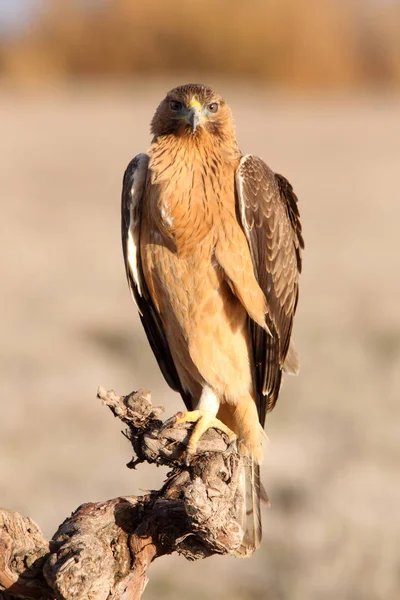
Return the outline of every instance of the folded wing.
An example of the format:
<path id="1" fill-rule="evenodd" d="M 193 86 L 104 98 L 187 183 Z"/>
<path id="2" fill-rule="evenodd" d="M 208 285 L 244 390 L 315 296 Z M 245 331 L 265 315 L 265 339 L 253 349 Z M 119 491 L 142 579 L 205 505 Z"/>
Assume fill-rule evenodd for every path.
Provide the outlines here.
<path id="1" fill-rule="evenodd" d="M 141 210 L 145 195 L 149 158 L 147 154 L 138 154 L 129 164 L 124 174 L 121 207 L 121 228 L 123 252 L 128 283 L 139 312 L 140 318 L 152 349 L 161 370 L 170 387 L 181 394 L 186 405 L 191 408 L 191 396 L 183 389 L 176 370 L 161 321 L 151 299 L 143 274 L 140 255 L 140 236 Z"/>
<path id="2" fill-rule="evenodd" d="M 250 155 L 242 156 L 236 175 L 237 206 L 242 228 L 248 241 L 257 280 L 266 297 L 267 303 L 266 322 L 270 333 L 249 318 L 253 356 L 253 368 L 257 397 L 257 405 L 260 422 L 264 425 L 266 413 L 274 408 L 279 392 L 283 367 L 292 372 L 298 371 L 297 359 L 294 349 L 290 344 L 294 316 L 298 299 L 298 279 L 301 268 L 301 250 L 304 246 L 296 196 L 291 185 L 283 176 L 275 174 L 260 158 Z"/>

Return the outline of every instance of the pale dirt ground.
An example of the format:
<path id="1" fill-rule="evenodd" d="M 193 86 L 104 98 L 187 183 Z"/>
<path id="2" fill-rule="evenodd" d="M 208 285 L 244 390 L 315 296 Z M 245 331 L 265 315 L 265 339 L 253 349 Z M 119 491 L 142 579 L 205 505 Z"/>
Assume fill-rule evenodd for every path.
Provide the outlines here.
<path id="1" fill-rule="evenodd" d="M 290 98 L 277 94 L 264 94 L 222 82 L 219 86 L 234 108 L 240 144 L 244 151 L 258 153 L 276 170 L 286 175 L 298 191 L 307 247 L 295 335 L 302 362 L 301 376 L 286 380 L 278 406 L 266 423 L 270 441 L 263 474 L 272 502 L 272 509 L 264 511 L 264 542 L 258 554 L 248 561 L 220 557 L 191 565 L 179 557 L 163 558 L 152 565 L 147 600 L 181 598 L 235 600 L 394 600 L 400 597 L 400 296 L 399 179 L 400 171 L 400 113 L 398 99 L 383 97 Z M 133 473 L 124 467 L 131 453 L 118 424 L 94 396 L 99 383 L 123 393 L 146 385 L 171 416 L 182 404 L 163 383 L 138 322 L 125 280 L 119 236 L 119 200 L 122 172 L 131 157 L 149 145 L 148 123 L 158 102 L 171 82 L 107 90 L 97 87 L 19 94 L 4 90 L 0 93 L 1 301 L 1 331 L 0 504 L 34 517 L 48 536 L 77 505 L 160 486 L 162 470 L 141 468 Z"/>

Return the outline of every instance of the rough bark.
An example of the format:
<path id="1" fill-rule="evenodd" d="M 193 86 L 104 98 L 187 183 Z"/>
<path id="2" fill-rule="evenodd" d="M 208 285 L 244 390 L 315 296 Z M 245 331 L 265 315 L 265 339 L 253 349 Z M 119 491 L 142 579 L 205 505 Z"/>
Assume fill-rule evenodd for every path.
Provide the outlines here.
<path id="1" fill-rule="evenodd" d="M 147 582 L 147 571 L 151 562 L 162 555 L 177 552 L 191 561 L 217 554 L 232 554 L 239 547 L 243 533 L 240 526 L 244 500 L 239 483 L 242 470 L 242 461 L 234 445 L 228 445 L 223 434 L 211 429 L 200 440 L 198 451 L 188 467 L 184 465 L 183 454 L 191 426 L 184 424 L 165 427 L 159 417 L 163 409 L 152 406 L 149 393 L 144 390 L 122 397 L 99 388 L 98 396 L 127 427 L 125 434 L 131 441 L 136 456 L 127 466 L 134 469 L 141 462 L 169 465 L 171 469 L 161 489 L 140 497 L 121 497 L 101 503 L 84 504 L 62 523 L 50 543 L 44 539 L 37 525 L 30 519 L 8 510 L 0 510 L 0 599 L 20 598 L 74 600 L 137 600 L 141 597 Z"/>

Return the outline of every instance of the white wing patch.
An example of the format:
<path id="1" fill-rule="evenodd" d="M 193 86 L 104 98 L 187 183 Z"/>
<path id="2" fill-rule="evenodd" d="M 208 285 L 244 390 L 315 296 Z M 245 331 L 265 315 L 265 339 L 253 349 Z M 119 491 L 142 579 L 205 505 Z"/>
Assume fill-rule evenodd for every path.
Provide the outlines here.
<path id="1" fill-rule="evenodd" d="M 236 172 L 236 180 L 238 191 L 240 210 L 242 223 L 248 231 L 248 225 L 246 217 L 245 209 L 245 205 L 243 201 L 243 175 L 241 170 L 245 163 L 248 158 L 251 158 L 251 155 L 244 155 L 241 159 L 238 168 Z"/>
<path id="2" fill-rule="evenodd" d="M 161 209 L 161 215 L 164 222 L 168 227 L 172 227 L 173 223 L 173 219 L 172 217 L 165 206 L 164 205 Z"/>
<path id="3" fill-rule="evenodd" d="M 140 204 L 142 200 L 145 182 L 146 182 L 149 159 L 148 154 L 139 154 L 136 158 L 138 163 L 131 175 L 131 187 L 129 191 L 129 196 L 127 200 L 129 211 L 129 224 L 127 234 L 126 247 L 126 253 L 127 267 L 136 286 L 138 294 L 142 297 L 142 288 L 139 269 L 139 254 L 140 250 L 139 245 L 140 221 Z M 135 300 L 134 290 L 131 287 L 131 293 L 134 300 Z"/>
<path id="4" fill-rule="evenodd" d="M 133 278 L 136 282 L 139 294 L 142 296 L 142 291 L 138 271 L 137 255 L 138 249 L 138 241 L 137 237 L 132 232 L 132 225 L 133 221 L 132 212 L 131 208 L 131 218 L 128 233 L 128 249 L 127 258 L 130 270 L 131 270 Z"/>

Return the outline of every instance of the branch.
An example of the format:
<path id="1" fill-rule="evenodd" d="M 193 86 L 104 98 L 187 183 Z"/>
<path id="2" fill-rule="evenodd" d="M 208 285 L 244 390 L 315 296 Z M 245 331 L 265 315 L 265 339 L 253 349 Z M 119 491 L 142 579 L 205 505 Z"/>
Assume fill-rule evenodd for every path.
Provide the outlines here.
<path id="1" fill-rule="evenodd" d="M 189 467 L 185 467 L 182 457 L 192 426 L 187 424 L 165 428 L 159 416 L 163 409 L 152 406 L 149 393 L 144 390 L 122 397 L 99 388 L 98 396 L 128 428 L 124 433 L 132 443 L 136 458 L 131 460 L 127 466 L 134 469 L 141 462 L 168 465 L 171 469 L 161 489 L 140 497 L 121 497 L 102 503 L 91 503 L 80 506 L 59 528 L 50 543 L 45 540 L 36 524 L 30 519 L 10 511 L 0 509 L 0 599 L 25 598 L 48 600 L 136 600 L 140 599 L 147 582 L 147 570 L 153 559 L 176 551 L 191 561 L 217 554 L 232 554 L 239 547 L 243 534 L 240 524 L 244 501 L 239 483 L 242 467 L 242 461 L 234 446 L 229 445 L 222 433 L 210 429 L 201 439 L 197 451 Z"/>

